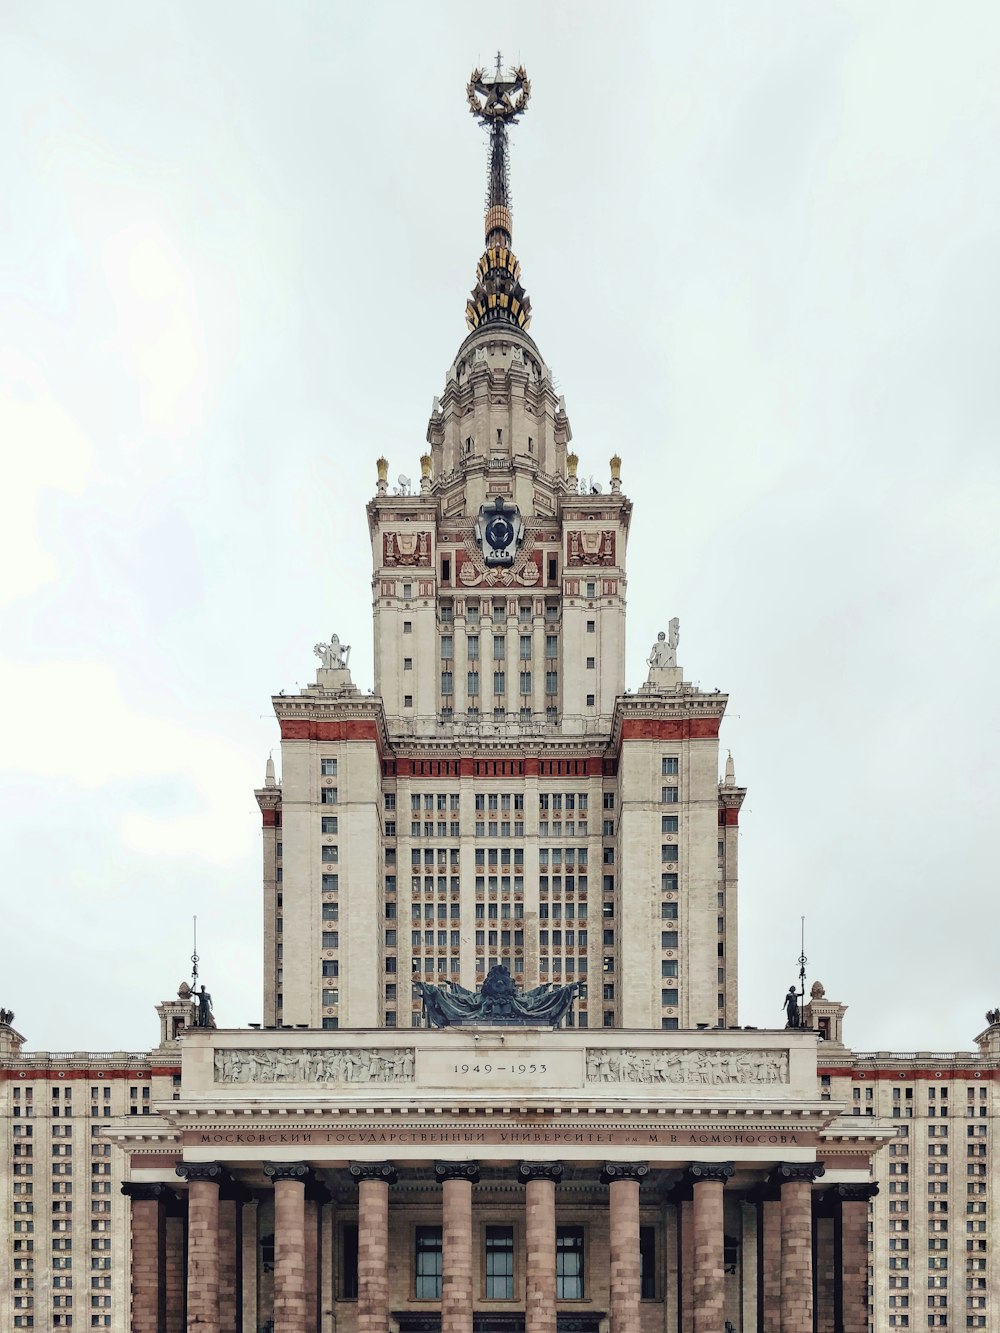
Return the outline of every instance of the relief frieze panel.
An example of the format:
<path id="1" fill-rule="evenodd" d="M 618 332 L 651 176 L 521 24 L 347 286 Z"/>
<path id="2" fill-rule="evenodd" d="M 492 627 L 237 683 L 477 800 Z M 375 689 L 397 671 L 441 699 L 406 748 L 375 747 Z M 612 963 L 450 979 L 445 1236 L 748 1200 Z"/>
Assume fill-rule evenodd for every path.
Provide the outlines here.
<path id="1" fill-rule="evenodd" d="M 425 567 L 431 565 L 431 535 L 430 531 L 394 532 L 383 533 L 383 564 L 388 567 L 394 566 Z"/>
<path id="2" fill-rule="evenodd" d="M 265 1083 L 406 1083 L 414 1081 L 414 1048 L 330 1049 L 277 1049 L 261 1050 L 247 1049 L 225 1049 L 215 1051 L 214 1074 L 215 1082 L 256 1084 Z"/>
<path id="3" fill-rule="evenodd" d="M 789 1077 L 787 1053 L 763 1050 L 713 1051 L 681 1049 L 646 1050 L 590 1048 L 586 1056 L 586 1077 L 588 1083 L 694 1084 L 704 1085 L 788 1083 Z"/>
<path id="4" fill-rule="evenodd" d="M 600 565 L 613 566 L 616 562 L 616 534 L 614 530 L 589 531 L 583 530 L 567 530 L 567 564 L 572 565 Z"/>

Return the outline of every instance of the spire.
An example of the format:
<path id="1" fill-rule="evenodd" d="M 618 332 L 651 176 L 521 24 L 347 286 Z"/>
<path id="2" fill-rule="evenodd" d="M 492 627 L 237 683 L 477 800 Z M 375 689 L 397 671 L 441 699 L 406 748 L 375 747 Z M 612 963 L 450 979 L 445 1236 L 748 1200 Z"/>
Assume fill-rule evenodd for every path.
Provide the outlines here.
<path id="1" fill-rule="evenodd" d="M 470 111 L 489 131 L 489 165 L 485 220 L 485 251 L 477 265 L 477 280 L 466 309 L 467 325 L 472 331 L 485 323 L 501 321 L 526 329 L 530 321 L 530 302 L 520 282 L 520 266 L 512 249 L 512 219 L 510 201 L 508 125 L 514 123 L 526 109 L 530 94 L 530 83 L 522 66 L 503 74 L 502 57 L 497 53 L 495 72 L 488 76 L 482 68 L 473 71 L 466 90 Z"/>
<path id="2" fill-rule="evenodd" d="M 735 768 L 731 750 L 728 755 L 725 767 L 725 781 L 724 785 L 728 787 L 735 787 Z"/>
<path id="3" fill-rule="evenodd" d="M 270 754 L 266 762 L 265 779 L 265 788 L 275 788 L 277 785 L 273 758 Z"/>

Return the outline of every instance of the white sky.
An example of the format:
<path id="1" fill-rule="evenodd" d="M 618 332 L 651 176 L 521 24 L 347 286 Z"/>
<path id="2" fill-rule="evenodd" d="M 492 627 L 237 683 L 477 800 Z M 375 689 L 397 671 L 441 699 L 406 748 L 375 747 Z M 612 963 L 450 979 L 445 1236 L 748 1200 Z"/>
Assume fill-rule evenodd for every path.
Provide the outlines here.
<path id="1" fill-rule="evenodd" d="M 0 994 L 33 1048 L 146 1048 L 157 1038 L 154 1006 L 189 972 L 191 914 L 198 912 L 202 969 L 223 1025 L 260 1019 L 260 819 L 252 794 L 277 735 L 268 696 L 313 676 L 312 645 L 335 630 L 352 645 L 355 681 L 371 687 L 370 558 L 364 510 L 383 450 L 395 474 L 417 473 L 431 401 L 459 344 L 480 245 L 486 149 L 463 101 L 468 70 L 497 50 L 524 62 L 534 83 L 531 110 L 513 136 L 514 239 L 535 313 L 532 332 L 566 396 L 583 473 L 606 482 L 610 454 L 622 453 L 624 487 L 636 502 L 629 553 L 629 685 L 639 685 L 654 635 L 678 614 L 687 676 L 732 695 L 723 735 L 746 786 L 741 849 L 741 1021 L 778 1026 L 806 914 L 809 976 L 849 1006 L 847 1039 L 862 1050 L 966 1048 L 999 998 L 996 852 L 998 595 L 1000 214 L 1000 9 L 988 3 L 508 3 L 502 22 L 469 4 L 6 2 L 0 12 L 0 545 L 0 678 L 4 959 Z"/>

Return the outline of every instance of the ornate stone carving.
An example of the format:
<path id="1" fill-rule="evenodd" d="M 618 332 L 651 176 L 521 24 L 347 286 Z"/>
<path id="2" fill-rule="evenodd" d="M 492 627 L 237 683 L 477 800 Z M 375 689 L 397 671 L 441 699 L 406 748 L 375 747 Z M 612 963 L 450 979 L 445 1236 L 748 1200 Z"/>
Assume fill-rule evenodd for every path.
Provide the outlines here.
<path id="1" fill-rule="evenodd" d="M 617 1180 L 636 1180 L 641 1184 L 642 1180 L 650 1173 L 648 1163 L 632 1161 L 633 1162 L 606 1162 L 603 1167 L 600 1179 L 603 1184 L 609 1184 Z"/>
<path id="2" fill-rule="evenodd" d="M 794 1181 L 807 1181 L 811 1183 L 825 1175 L 825 1166 L 821 1163 L 784 1162 L 777 1165 L 770 1173 L 769 1180 L 773 1183 L 779 1185 Z"/>
<path id="3" fill-rule="evenodd" d="M 480 1174 L 479 1163 L 474 1161 L 443 1161 L 435 1161 L 435 1174 L 439 1183 L 451 1179 L 467 1180 L 474 1184 L 479 1182 Z"/>
<path id="4" fill-rule="evenodd" d="M 215 1081 L 229 1083 L 391 1083 L 412 1082 L 414 1075 L 414 1048 L 299 1049 L 278 1048 L 274 1049 L 224 1049 L 215 1051 Z"/>
<path id="5" fill-rule="evenodd" d="M 518 991 L 506 965 L 493 965 L 478 993 L 472 992 L 452 980 L 441 986 L 414 980 L 412 985 L 423 1001 L 424 1012 L 431 1024 L 437 1027 L 467 1024 L 487 1024 L 510 1026 L 558 1025 L 569 1011 L 579 988 L 579 982 L 556 987 L 547 982 L 527 992 Z"/>
<path id="6" fill-rule="evenodd" d="M 335 632 L 331 637 L 329 644 L 315 644 L 313 653 L 319 658 L 324 669 L 330 670 L 347 669 L 351 646 L 341 644 L 338 636 Z"/>
<path id="7" fill-rule="evenodd" d="M 733 1162 L 693 1162 L 686 1168 L 686 1177 L 693 1186 L 708 1181 L 719 1182 L 723 1184 L 734 1175 L 735 1169 Z"/>
<path id="8" fill-rule="evenodd" d="M 263 1167 L 263 1172 L 271 1181 L 292 1180 L 305 1184 L 310 1175 L 310 1168 L 307 1164 L 300 1162 L 264 1162 Z"/>
<path id="9" fill-rule="evenodd" d="M 522 1161 L 518 1168 L 518 1177 L 523 1182 L 540 1179 L 547 1180 L 557 1183 L 561 1178 L 564 1170 L 562 1161 Z"/>
<path id="10" fill-rule="evenodd" d="M 868 1183 L 841 1183 L 832 1186 L 824 1192 L 827 1197 L 831 1197 L 842 1202 L 867 1202 L 875 1197 L 879 1192 L 878 1183 L 870 1182 Z"/>
<path id="11" fill-rule="evenodd" d="M 653 671 L 665 668 L 673 668 L 677 666 L 677 648 L 679 644 L 679 617 L 673 617 L 668 623 L 669 634 L 662 631 L 658 632 L 657 640 L 653 645 L 646 663 L 651 667 L 650 676 L 651 680 Z"/>
<path id="12" fill-rule="evenodd" d="M 425 567 L 431 565 L 431 532 L 424 530 L 418 531 L 405 531 L 387 532 L 383 534 L 383 562 L 385 566 Z"/>
<path id="13" fill-rule="evenodd" d="M 398 1178 L 394 1165 L 389 1162 L 356 1162 L 349 1163 L 349 1173 L 356 1181 L 379 1180 L 391 1185 L 396 1183 Z"/>
<path id="14" fill-rule="evenodd" d="M 226 1180 L 227 1174 L 222 1166 L 216 1162 L 208 1162 L 204 1163 L 181 1163 L 176 1166 L 175 1171 L 177 1175 L 189 1183 L 206 1181 L 220 1185 Z"/>
<path id="15" fill-rule="evenodd" d="M 607 1082 L 693 1084 L 709 1085 L 782 1083 L 788 1081 L 788 1058 L 786 1053 L 761 1050 L 712 1051 L 696 1049 L 624 1050 L 589 1047 L 586 1053 L 587 1082 Z"/>
<path id="16" fill-rule="evenodd" d="M 589 531 L 579 530 L 568 530 L 567 535 L 567 564 L 571 566 L 596 565 L 614 566 L 616 562 L 616 534 L 614 530 Z"/>
<path id="17" fill-rule="evenodd" d="M 121 1193 L 134 1201 L 149 1201 L 171 1203 L 175 1202 L 177 1198 L 176 1191 L 166 1184 L 157 1182 L 140 1182 L 126 1181 L 121 1184 Z"/>

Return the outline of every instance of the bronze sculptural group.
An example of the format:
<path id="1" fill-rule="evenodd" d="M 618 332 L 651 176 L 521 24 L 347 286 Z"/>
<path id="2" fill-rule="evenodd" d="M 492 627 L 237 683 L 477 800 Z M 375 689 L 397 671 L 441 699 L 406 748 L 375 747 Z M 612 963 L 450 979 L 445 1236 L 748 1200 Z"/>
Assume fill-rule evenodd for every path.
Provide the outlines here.
<path id="1" fill-rule="evenodd" d="M 431 1026 L 442 1027 L 476 1023 L 517 1026 L 556 1026 L 566 1016 L 579 989 L 579 983 L 557 986 L 546 983 L 527 992 L 519 992 L 506 966 L 496 965 L 491 968 L 479 992 L 471 991 L 450 980 L 441 986 L 416 980 L 412 984 L 423 1001 L 423 1012 Z"/>

